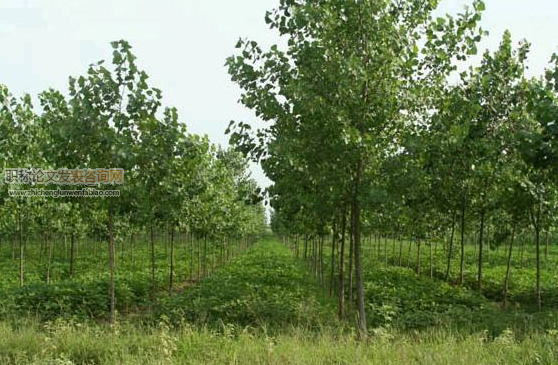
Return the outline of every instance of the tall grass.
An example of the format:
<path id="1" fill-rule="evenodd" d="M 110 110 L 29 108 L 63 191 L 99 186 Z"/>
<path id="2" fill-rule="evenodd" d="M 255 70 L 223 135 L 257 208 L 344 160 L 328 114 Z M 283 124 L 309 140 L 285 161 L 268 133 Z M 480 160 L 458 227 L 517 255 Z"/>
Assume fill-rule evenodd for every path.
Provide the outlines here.
<path id="1" fill-rule="evenodd" d="M 143 327 L 136 324 L 121 324 L 111 328 L 96 324 L 82 324 L 59 321 L 41 325 L 32 321 L 24 323 L 20 320 L 16 326 L 7 322 L 0 322 L 0 364 L 6 365 L 45 364 L 104 364 L 108 365 L 147 364 L 303 364 L 465 364 L 470 365 L 493 364 L 556 364 L 558 360 L 558 333 L 553 331 L 517 339 L 513 332 L 505 331 L 495 339 L 490 339 L 483 333 L 463 335 L 442 330 L 410 333 L 398 333 L 383 329 L 376 330 L 366 342 L 360 342 L 355 335 L 330 330 L 318 333 L 294 328 L 276 336 L 269 336 L 263 329 L 251 330 L 228 326 L 219 331 L 193 327 L 186 325 L 173 329 L 164 323 L 155 326 Z"/>

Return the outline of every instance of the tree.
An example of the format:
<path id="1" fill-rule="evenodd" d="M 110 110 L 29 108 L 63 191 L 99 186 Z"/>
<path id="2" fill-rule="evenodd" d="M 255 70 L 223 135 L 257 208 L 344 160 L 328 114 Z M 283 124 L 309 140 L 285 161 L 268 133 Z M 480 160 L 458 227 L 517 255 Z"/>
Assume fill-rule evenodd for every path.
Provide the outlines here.
<path id="1" fill-rule="evenodd" d="M 258 130 L 255 136 L 251 135 L 249 125 L 243 123 L 231 124 L 235 129 L 230 141 L 255 159 L 274 159 L 284 145 L 296 147 L 296 153 L 287 155 L 297 169 L 308 172 L 310 182 L 324 169 L 315 170 L 309 162 L 319 157 L 329 171 L 337 171 L 336 176 L 349 176 L 349 181 L 329 190 L 335 198 L 349 204 L 351 219 L 351 235 L 354 247 L 360 334 L 366 335 L 366 317 L 362 279 L 361 246 L 362 208 L 367 205 L 367 182 L 371 181 L 385 156 L 397 150 L 398 132 L 406 127 L 411 115 L 425 113 L 429 106 L 415 107 L 431 95 L 427 90 L 433 85 L 437 86 L 452 70 L 454 57 L 463 58 L 474 49 L 480 33 L 477 26 L 484 4 L 476 2 L 474 12 L 467 11 L 456 19 L 448 17 L 432 21 L 431 14 L 438 1 L 391 2 L 326 0 L 315 2 L 282 0 L 278 9 L 266 15 L 266 22 L 289 39 L 287 51 L 280 51 L 276 45 L 264 53 L 255 41 L 239 41 L 240 55 L 228 59 L 229 72 L 243 90 L 242 103 L 255 111 L 257 116 L 273 123 L 270 127 Z M 316 153 L 324 148 L 328 149 L 327 156 Z"/>

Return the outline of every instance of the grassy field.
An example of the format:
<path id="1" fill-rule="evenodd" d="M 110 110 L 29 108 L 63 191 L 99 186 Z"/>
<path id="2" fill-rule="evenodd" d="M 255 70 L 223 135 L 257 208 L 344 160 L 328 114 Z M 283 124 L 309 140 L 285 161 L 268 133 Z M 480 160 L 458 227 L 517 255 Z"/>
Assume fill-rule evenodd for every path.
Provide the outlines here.
<path id="1" fill-rule="evenodd" d="M 82 302 L 88 296 L 96 265 L 79 265 L 82 272 L 71 280 L 63 279 L 82 291 L 51 292 L 52 298 L 44 299 L 44 287 L 64 287 L 55 281 L 49 285 L 30 283 L 22 288 L 4 283 L 3 300 L 13 303 L 4 307 L 0 327 L 0 364 L 7 364 L 550 364 L 558 362 L 557 312 L 552 307 L 539 314 L 522 305 L 503 312 L 497 302 L 470 289 L 449 284 L 437 278 L 429 278 L 428 262 L 423 263 L 424 274 L 418 276 L 412 268 L 385 265 L 385 258 L 370 246 L 365 251 L 365 287 L 372 335 L 365 342 L 359 340 L 353 326 L 354 312 L 350 310 L 345 321 L 337 320 L 335 298 L 329 298 L 323 285 L 313 277 L 308 267 L 276 239 L 268 237 L 197 282 L 177 282 L 180 289 L 170 297 L 166 290 L 164 245 L 160 245 L 157 264 L 161 269 L 156 303 L 149 302 L 149 268 L 139 272 L 121 262 L 119 278 L 137 276 L 145 291 L 134 291 L 138 297 L 129 299 L 138 307 L 129 313 L 121 312 L 116 326 L 104 324 L 102 312 L 107 310 L 103 287 L 94 294 L 103 305 L 98 311 L 79 311 L 80 306 L 89 308 L 96 303 Z M 72 310 L 54 304 L 51 309 L 26 307 L 26 313 L 16 309 L 30 296 L 37 303 L 73 302 Z M 138 262 L 146 262 L 148 250 L 135 249 Z M 397 263 L 397 257 L 388 256 L 388 262 Z M 87 274 L 85 267 L 93 268 Z M 154 305 L 154 311 L 145 310 Z"/>
<path id="2" fill-rule="evenodd" d="M 0 363 L 8 365 L 37 364 L 130 364 L 278 364 L 422 364 L 426 365 L 435 364 L 518 364 L 554 364 L 558 361 L 557 334 L 542 334 L 517 340 L 510 331 L 490 340 L 483 332 L 464 336 L 444 331 L 431 331 L 419 333 L 400 333 L 388 331 L 378 331 L 366 342 L 360 342 L 354 335 L 332 331 L 318 333 L 294 329 L 272 336 L 261 330 L 252 332 L 227 325 L 221 332 L 183 325 L 180 329 L 171 329 L 165 324 L 145 328 L 134 325 L 123 324 L 111 329 L 93 324 L 83 325 L 64 322 L 55 322 L 46 326 L 28 322 L 14 329 L 6 323 L 0 324 Z"/>

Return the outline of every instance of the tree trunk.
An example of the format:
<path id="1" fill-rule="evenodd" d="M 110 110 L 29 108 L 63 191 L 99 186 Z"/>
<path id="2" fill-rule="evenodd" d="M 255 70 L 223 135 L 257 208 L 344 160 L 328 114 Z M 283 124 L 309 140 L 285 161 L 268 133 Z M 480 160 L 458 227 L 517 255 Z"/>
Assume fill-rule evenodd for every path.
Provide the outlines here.
<path id="1" fill-rule="evenodd" d="M 189 240 L 189 248 L 190 264 L 188 265 L 189 267 L 189 279 L 192 280 L 193 278 L 194 258 L 194 237 L 193 233 L 190 232 L 189 235 L 190 239 Z M 227 253 L 228 255 L 228 250 Z"/>
<path id="2" fill-rule="evenodd" d="M 545 236 L 545 263 L 547 263 L 548 259 L 549 250 L 549 246 L 550 238 L 549 232 L 547 229 Z"/>
<path id="3" fill-rule="evenodd" d="M 480 219 L 479 245 L 478 248 L 479 248 L 478 255 L 478 267 L 477 284 L 477 288 L 479 293 L 482 293 L 482 280 L 483 252 L 483 243 L 484 233 L 485 217 L 485 213 L 484 208 L 481 212 Z"/>
<path id="4" fill-rule="evenodd" d="M 344 278 L 345 251 L 345 244 L 346 222 L 346 214 L 344 210 L 341 225 L 341 237 L 339 259 L 339 264 L 338 287 L 339 285 L 338 294 L 338 315 L 339 319 L 343 319 L 344 315 L 344 301 L 345 297 Z"/>
<path id="5" fill-rule="evenodd" d="M 460 241 L 460 268 L 459 281 L 460 285 L 464 285 L 464 272 L 465 250 L 465 219 L 466 207 L 465 203 L 463 203 L 461 209 L 461 219 L 460 236 L 461 234 Z"/>
<path id="6" fill-rule="evenodd" d="M 201 278 L 201 264 L 202 260 L 201 253 L 201 244 L 200 239 L 196 239 L 196 246 L 197 266 L 197 277 L 198 279 Z M 241 238 L 240 241 L 238 243 L 238 247 L 240 250 L 241 242 Z"/>
<path id="7" fill-rule="evenodd" d="M 515 235 L 516 223 L 514 222 L 510 241 L 508 255 L 507 254 L 506 271 L 504 288 L 503 297 L 503 301 L 502 305 L 505 310 L 507 303 L 507 298 L 509 286 L 510 270 L 512 257 L 513 247 Z"/>
<path id="8" fill-rule="evenodd" d="M 73 277 L 75 268 L 75 234 L 73 230 L 73 228 L 71 234 L 70 253 L 70 277 Z"/>
<path id="9" fill-rule="evenodd" d="M 403 240 L 401 236 L 399 236 L 398 239 L 399 249 L 398 266 L 401 266 L 402 264 L 402 258 L 403 244 Z"/>
<path id="10" fill-rule="evenodd" d="M 448 253 L 446 270 L 445 275 L 445 281 L 448 281 L 450 272 L 451 263 L 451 259 L 453 254 L 454 234 L 455 233 L 456 213 L 454 212 L 452 216 L 452 227 L 451 231 L 449 248 Z"/>
<path id="11" fill-rule="evenodd" d="M 430 278 L 433 278 L 434 274 L 433 256 L 432 242 L 430 239 L 429 246 L 429 264 L 430 274 Z"/>
<path id="12" fill-rule="evenodd" d="M 361 338 L 366 338 L 367 334 L 367 325 L 364 301 L 363 274 L 361 256 L 360 213 L 360 203 L 359 198 L 360 182 L 362 175 L 362 157 L 359 162 L 358 172 L 357 175 L 356 192 L 353 203 L 352 210 L 352 222 L 351 227 L 353 234 L 354 253 L 356 276 L 358 310 L 358 325 Z"/>
<path id="13" fill-rule="evenodd" d="M 132 231 L 130 238 L 130 257 L 132 265 L 135 269 L 135 257 L 134 253 L 135 247 L 135 235 Z"/>
<path id="14" fill-rule="evenodd" d="M 385 265 L 387 268 L 388 264 L 388 234 L 386 234 L 386 236 L 384 238 L 384 255 Z"/>
<path id="15" fill-rule="evenodd" d="M 16 251 L 15 244 L 15 240 L 13 239 L 11 239 L 11 248 L 12 256 L 12 260 L 15 260 L 16 259 L 15 252 Z M 18 228 L 19 230 L 19 227 Z"/>
<path id="16" fill-rule="evenodd" d="M 171 224 L 170 237 L 170 262 L 169 283 L 169 295 L 173 295 L 173 289 L 174 261 L 174 223 Z"/>
<path id="17" fill-rule="evenodd" d="M 121 244 L 120 248 L 121 248 L 120 252 L 121 254 L 120 256 L 121 264 L 123 264 L 125 259 L 125 242 L 128 237 L 129 240 L 129 235 L 125 234 L 124 234 L 122 238 Z"/>
<path id="18" fill-rule="evenodd" d="M 409 239 L 408 243 L 409 243 L 408 249 L 407 260 L 407 268 L 410 268 L 411 266 L 411 261 L 412 243 L 412 235 L 409 235 Z"/>
<path id="19" fill-rule="evenodd" d="M 532 220 L 535 231 L 536 256 L 536 286 L 537 306 L 539 311 L 543 310 L 542 309 L 541 287 L 540 278 L 541 271 L 540 256 L 540 238 L 541 222 L 540 224 L 541 206 L 539 202 L 536 214 L 532 212 Z"/>
<path id="20" fill-rule="evenodd" d="M 325 238 L 322 234 L 321 239 L 321 247 L 320 252 L 321 250 L 320 259 L 320 267 L 322 282 L 322 284 L 325 289 L 326 285 L 326 277 L 324 257 L 324 249 L 326 246 Z"/>
<path id="21" fill-rule="evenodd" d="M 150 246 L 151 250 L 150 254 L 151 258 L 151 300 L 154 300 L 155 284 L 155 250 L 154 235 L 153 224 L 151 224 L 150 227 Z"/>
<path id="22" fill-rule="evenodd" d="M 202 273 L 203 277 L 205 277 L 207 273 L 207 235 L 204 235 L 203 247 L 202 262 Z"/>
<path id="23" fill-rule="evenodd" d="M 416 271 L 419 276 L 421 273 L 421 239 L 418 239 L 417 242 L 417 256 Z"/>
<path id="24" fill-rule="evenodd" d="M 21 288 L 24 284 L 24 256 L 23 235 L 22 229 L 21 214 L 21 208 L 19 208 L 18 215 L 18 219 L 19 241 L 19 283 Z"/>
<path id="25" fill-rule="evenodd" d="M 490 216 L 487 222 L 486 232 L 486 244 L 487 248 L 486 252 L 485 263 L 486 261 L 490 267 L 492 263 L 491 261 L 493 258 L 493 251 L 492 253 L 493 249 L 495 254 L 496 252 L 496 246 L 494 242 L 494 233 L 490 231 L 493 228 L 491 224 L 491 221 Z"/>
<path id="26" fill-rule="evenodd" d="M 44 236 L 43 239 L 48 248 L 47 264 L 46 275 L 46 283 L 50 285 L 51 279 L 51 267 L 53 252 L 52 241 L 48 240 L 48 236 L 46 232 L 43 233 Z"/>
<path id="27" fill-rule="evenodd" d="M 348 265 L 349 263 L 348 272 L 348 302 L 347 307 L 350 308 L 353 303 L 354 295 L 353 290 L 354 292 L 353 284 L 354 280 L 353 279 L 354 275 L 353 271 L 354 255 L 354 231 L 353 229 L 354 219 L 351 212 L 350 224 L 349 245 L 349 258 Z"/>
<path id="28" fill-rule="evenodd" d="M 335 254 L 337 235 L 337 224 L 335 221 L 333 228 L 333 234 L 331 242 L 331 259 L 330 263 L 331 267 L 330 268 L 329 289 L 329 297 L 331 298 L 333 297 L 334 287 L 334 283 L 335 259 Z"/>
<path id="29" fill-rule="evenodd" d="M 115 250 L 114 243 L 113 222 L 113 218 L 111 209 L 109 207 L 108 218 L 109 240 L 109 269 L 110 273 L 109 284 L 110 311 L 110 323 L 113 324 L 115 323 L 115 277 Z"/>
<path id="30" fill-rule="evenodd" d="M 392 262 L 392 265 L 395 265 L 396 259 L 396 247 L 397 249 L 396 240 L 396 235 L 394 234 L 391 241 L 392 250 L 392 254 L 391 258 Z"/>

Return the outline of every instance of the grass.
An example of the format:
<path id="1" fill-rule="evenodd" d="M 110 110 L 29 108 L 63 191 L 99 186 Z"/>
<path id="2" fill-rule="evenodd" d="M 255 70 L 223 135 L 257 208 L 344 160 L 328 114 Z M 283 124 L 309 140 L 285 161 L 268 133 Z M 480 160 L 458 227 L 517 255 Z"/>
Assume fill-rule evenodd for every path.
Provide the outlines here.
<path id="1" fill-rule="evenodd" d="M 378 329 L 367 342 L 361 342 L 352 334 L 331 331 L 316 333 L 294 328 L 276 336 L 267 335 L 264 329 L 247 330 L 240 327 L 228 326 L 219 331 L 189 326 L 172 329 L 163 322 L 155 326 L 145 327 L 129 324 L 121 324 L 113 328 L 91 324 L 86 325 L 59 321 L 42 325 L 30 322 L 16 329 L 5 322 L 0 324 L 0 362 L 4 365 L 51 364 L 120 364 L 278 364 L 453 364 L 523 364 L 555 364 L 558 360 L 558 338 L 556 333 L 549 333 L 517 340 L 512 332 L 506 332 L 491 340 L 482 332 L 465 336 L 443 331 L 430 331 L 418 333 L 401 333 Z"/>

